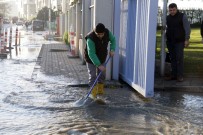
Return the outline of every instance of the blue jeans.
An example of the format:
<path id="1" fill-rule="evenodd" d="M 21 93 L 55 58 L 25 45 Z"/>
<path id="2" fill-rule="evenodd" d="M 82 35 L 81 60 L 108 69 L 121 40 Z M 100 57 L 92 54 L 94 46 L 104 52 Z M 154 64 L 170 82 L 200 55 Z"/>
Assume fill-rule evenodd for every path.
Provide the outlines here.
<path id="1" fill-rule="evenodd" d="M 182 78 L 183 76 L 184 60 L 184 42 L 176 43 L 172 43 L 168 42 L 167 45 L 168 50 L 170 54 L 171 60 L 171 65 L 172 71 L 171 75 L 177 77 L 181 76 Z"/>

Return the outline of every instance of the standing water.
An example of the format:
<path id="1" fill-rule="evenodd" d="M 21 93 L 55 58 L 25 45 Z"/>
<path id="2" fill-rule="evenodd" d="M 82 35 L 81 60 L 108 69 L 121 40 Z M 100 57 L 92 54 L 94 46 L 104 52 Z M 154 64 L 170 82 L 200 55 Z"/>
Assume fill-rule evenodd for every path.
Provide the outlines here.
<path id="1" fill-rule="evenodd" d="M 75 103 L 88 92 L 88 88 L 75 87 L 73 88 L 67 87 L 67 83 L 70 83 L 71 79 L 63 76 L 56 76 L 46 75 L 38 71 L 38 77 L 33 79 L 34 69 L 37 70 L 36 63 L 42 44 L 51 43 L 55 41 L 45 41 L 42 36 L 45 32 L 34 33 L 31 31 L 26 32 L 22 27 L 21 29 L 21 36 L 22 34 L 21 44 L 17 49 L 13 49 L 11 55 L 9 55 L 7 59 L 1 59 L 0 64 L 0 134 L 5 135 L 67 135 L 65 134 L 72 135 L 94 135 L 96 134 L 101 135 L 105 134 L 114 135 L 122 135 L 126 134 L 130 135 L 141 134 L 179 134 L 189 135 L 193 134 L 201 135 L 203 132 L 203 94 L 199 93 L 195 94 L 178 92 L 156 92 L 154 97 L 150 99 L 146 99 L 142 97 L 130 88 L 127 85 L 122 88 L 106 90 L 105 101 L 107 105 L 101 105 L 94 102 L 89 103 L 82 106 L 76 106 Z"/>

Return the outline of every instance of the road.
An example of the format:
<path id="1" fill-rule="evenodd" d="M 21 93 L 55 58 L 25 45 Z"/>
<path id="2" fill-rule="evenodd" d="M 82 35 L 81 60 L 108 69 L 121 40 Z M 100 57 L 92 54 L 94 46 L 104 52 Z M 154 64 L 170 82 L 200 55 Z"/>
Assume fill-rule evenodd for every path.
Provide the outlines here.
<path id="1" fill-rule="evenodd" d="M 67 87 L 67 84 L 72 82 L 74 78 L 69 78 L 62 74 L 55 75 L 51 74 L 46 74 L 40 65 L 36 65 L 38 58 L 40 52 L 43 44 L 58 44 L 58 41 L 47 41 L 42 37 L 47 33 L 46 31 L 38 32 L 26 31 L 24 27 L 19 27 L 19 31 L 21 32 L 21 44 L 17 46 L 13 46 L 15 42 L 12 43 L 13 48 L 11 54 L 8 54 L 8 57 L 0 60 L 0 134 L 5 135 L 45 135 L 49 134 L 58 135 L 63 135 L 67 134 L 72 135 L 84 134 L 93 135 L 98 134 L 121 135 L 126 134 L 130 135 L 141 134 L 172 134 L 177 135 L 181 134 L 188 135 L 192 134 L 199 135 L 203 134 L 203 94 L 199 93 L 190 93 L 170 91 L 163 91 L 155 92 L 155 96 L 149 99 L 145 99 L 125 84 L 122 85 L 125 87 L 113 89 L 107 89 L 104 98 L 106 105 L 100 105 L 94 102 L 83 106 L 75 106 L 75 103 L 88 92 L 88 88 L 84 87 Z M 73 60 L 63 57 L 70 64 L 77 61 L 77 59 Z M 61 55 L 65 52 L 59 52 L 54 54 L 54 56 Z M 37 76 L 33 79 L 33 73 L 37 72 Z M 48 51 L 44 50 L 43 52 L 48 54 Z M 16 29 L 14 25 L 12 29 Z M 79 72 L 87 72 L 82 70 Z M 43 55 L 45 60 L 45 55 Z"/>

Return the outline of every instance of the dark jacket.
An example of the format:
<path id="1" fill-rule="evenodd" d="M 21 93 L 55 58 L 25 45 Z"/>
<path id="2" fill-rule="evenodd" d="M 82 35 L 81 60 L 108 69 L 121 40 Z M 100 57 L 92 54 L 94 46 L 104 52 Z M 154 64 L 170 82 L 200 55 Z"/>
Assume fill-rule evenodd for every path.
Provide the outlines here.
<path id="1" fill-rule="evenodd" d="M 85 38 L 87 40 L 89 37 L 95 44 L 96 54 L 101 63 L 104 63 L 106 59 L 108 51 L 107 49 L 109 41 L 110 41 L 109 36 L 109 31 L 107 28 L 105 31 L 104 37 L 101 39 L 98 38 L 94 31 L 91 31 L 90 34 L 89 32 Z M 89 63 L 92 63 L 91 59 L 89 57 L 87 49 L 87 45 L 86 43 L 84 54 L 85 61 Z"/>
<path id="2" fill-rule="evenodd" d="M 167 26 L 166 33 L 167 41 L 170 42 L 176 43 L 180 42 L 184 42 L 185 40 L 185 32 L 183 24 L 183 16 L 184 14 L 179 12 L 179 10 L 174 16 L 168 15 L 166 21 L 167 19 Z"/>

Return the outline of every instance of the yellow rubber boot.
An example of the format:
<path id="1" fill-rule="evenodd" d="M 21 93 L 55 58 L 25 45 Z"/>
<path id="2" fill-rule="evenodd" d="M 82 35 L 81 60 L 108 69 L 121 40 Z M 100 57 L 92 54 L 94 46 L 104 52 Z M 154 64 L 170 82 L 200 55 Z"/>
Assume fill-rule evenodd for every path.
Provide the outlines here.
<path id="1" fill-rule="evenodd" d="M 92 91 L 91 90 L 90 98 L 95 99 L 97 97 L 98 91 L 98 85 L 95 85 Z"/>
<path id="2" fill-rule="evenodd" d="M 99 94 L 103 95 L 104 93 L 104 84 L 103 83 L 99 83 L 97 84 L 98 88 L 98 94 Z"/>

